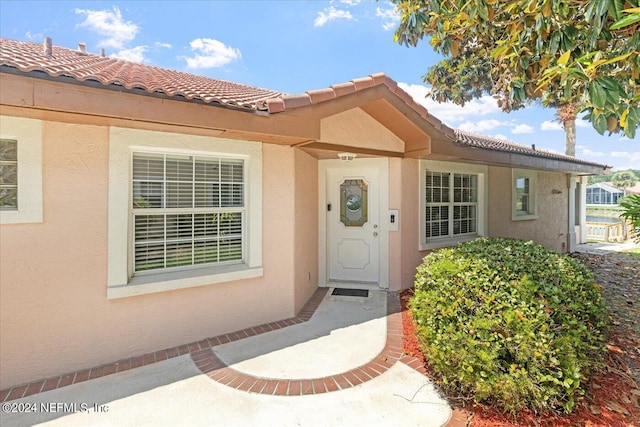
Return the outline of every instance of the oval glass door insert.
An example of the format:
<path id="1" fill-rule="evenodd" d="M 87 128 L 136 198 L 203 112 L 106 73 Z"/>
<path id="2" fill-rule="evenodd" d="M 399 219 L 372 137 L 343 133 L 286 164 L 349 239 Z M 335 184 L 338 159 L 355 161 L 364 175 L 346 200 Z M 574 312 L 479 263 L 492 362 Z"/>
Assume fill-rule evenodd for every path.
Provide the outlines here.
<path id="1" fill-rule="evenodd" d="M 368 187 L 366 182 L 361 179 L 346 179 L 340 186 L 340 220 L 346 227 L 362 227 L 368 220 L 368 199 L 367 192 Z"/>

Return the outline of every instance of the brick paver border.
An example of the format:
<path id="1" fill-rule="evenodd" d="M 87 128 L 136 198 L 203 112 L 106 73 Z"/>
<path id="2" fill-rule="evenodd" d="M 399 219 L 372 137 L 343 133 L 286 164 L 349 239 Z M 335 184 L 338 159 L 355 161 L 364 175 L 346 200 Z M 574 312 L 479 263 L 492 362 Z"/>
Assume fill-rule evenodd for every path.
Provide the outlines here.
<path id="1" fill-rule="evenodd" d="M 139 367 L 188 354 L 199 369 L 213 380 L 233 388 L 254 393 L 283 396 L 292 396 L 325 393 L 350 388 L 366 382 L 385 372 L 399 360 L 422 373 L 426 372 L 420 360 L 403 354 L 403 336 L 400 301 L 398 294 L 391 292 L 387 292 L 387 338 L 385 347 L 376 357 L 366 364 L 343 373 L 325 377 L 309 379 L 277 379 L 256 377 L 239 372 L 229 367 L 216 356 L 212 347 L 305 322 L 310 319 L 324 298 L 329 288 L 318 288 L 296 317 L 269 323 L 214 337 L 107 364 L 25 384 L 19 385 L 0 391 L 0 402 L 13 400 Z"/>
<path id="2" fill-rule="evenodd" d="M 158 362 L 186 354 L 191 354 L 193 359 L 195 353 L 209 349 L 214 346 L 289 326 L 306 322 L 310 319 L 322 301 L 329 288 L 318 288 L 296 317 L 257 326 L 187 344 L 182 345 L 135 357 L 124 359 L 108 364 L 88 369 L 81 370 L 42 380 L 38 380 L 27 384 L 17 385 L 11 388 L 0 391 L 0 402 L 13 400 L 97 378 Z"/>
<path id="3" fill-rule="evenodd" d="M 212 348 L 202 349 L 191 354 L 193 361 L 200 370 L 210 378 L 219 383 L 239 390 L 262 394 L 282 396 L 295 396 L 327 393 L 353 387 L 371 380 L 385 372 L 399 360 L 403 361 L 413 368 L 424 373 L 424 369 L 418 358 L 403 358 L 403 335 L 400 300 L 397 293 L 387 292 L 387 335 L 386 344 L 382 351 L 368 363 L 343 373 L 324 377 L 297 379 L 283 379 L 259 377 L 237 371 L 229 367 L 219 359 Z"/>

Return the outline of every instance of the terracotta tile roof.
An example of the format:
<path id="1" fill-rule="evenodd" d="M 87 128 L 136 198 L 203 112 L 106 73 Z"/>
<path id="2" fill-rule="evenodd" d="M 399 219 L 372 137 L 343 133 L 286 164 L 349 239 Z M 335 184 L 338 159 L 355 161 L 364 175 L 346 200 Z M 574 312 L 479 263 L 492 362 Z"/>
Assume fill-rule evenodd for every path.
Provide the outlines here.
<path id="1" fill-rule="evenodd" d="M 598 163 L 584 160 L 547 150 L 537 149 L 533 146 L 529 146 L 509 141 L 471 133 L 457 129 L 455 129 L 456 138 L 456 142 L 461 145 L 483 149 L 506 152 L 544 158 L 588 165 L 596 166 L 604 168 L 608 168 L 608 166 Z"/>
<path id="2" fill-rule="evenodd" d="M 267 99 L 282 96 L 282 92 L 258 88 L 230 82 L 118 59 L 92 54 L 57 46 L 52 47 L 51 55 L 46 55 L 43 44 L 0 38 L 0 67 L 14 67 L 22 72 L 43 72 L 52 77 L 69 77 L 81 82 L 98 82 L 105 86 L 117 86 L 130 90 L 143 90 L 149 93 L 158 93 L 175 98 L 181 97 L 190 100 L 198 100 L 208 104 L 215 104 L 244 109 L 255 110 L 257 103 Z"/>
<path id="3" fill-rule="evenodd" d="M 374 74 L 322 89 L 309 91 L 303 94 L 291 95 L 281 92 L 258 88 L 230 82 L 128 61 L 79 51 L 57 46 L 52 47 L 51 55 L 46 55 L 44 44 L 0 38 L 0 66 L 15 68 L 24 73 L 31 72 L 42 72 L 52 77 L 68 77 L 80 82 L 98 82 L 105 86 L 117 86 L 132 91 L 143 90 L 149 93 L 159 93 L 171 97 L 177 97 L 251 110 L 259 110 L 275 113 L 327 101 L 378 85 L 385 85 L 421 116 L 438 128 L 442 127 L 453 137 L 452 131 L 431 115 L 394 81 L 383 73 Z"/>
<path id="4" fill-rule="evenodd" d="M 384 73 L 375 73 L 366 77 L 354 79 L 348 82 L 335 84 L 327 88 L 308 91 L 302 94 L 291 95 L 285 94 L 279 97 L 267 99 L 263 101 L 258 102 L 258 109 L 267 111 L 271 113 L 276 113 L 284 111 L 328 101 L 366 89 L 383 85 L 387 87 L 389 91 L 399 97 L 406 105 L 417 113 L 421 117 L 453 140 L 455 138 L 453 130 L 443 123 L 437 118 L 429 113 L 426 108 L 414 100 L 412 96 L 398 86 L 398 84 Z"/>
<path id="5" fill-rule="evenodd" d="M 625 194 L 640 194 L 640 181 L 633 186 L 625 188 Z"/>
<path id="6" fill-rule="evenodd" d="M 139 94 L 141 89 L 151 94 L 162 94 L 172 98 L 179 98 L 252 111 L 264 111 L 272 114 L 328 101 L 376 86 L 385 86 L 421 117 L 460 145 L 489 150 L 500 151 L 603 167 L 603 165 L 511 142 L 451 129 L 427 111 L 425 107 L 418 103 L 392 79 L 382 72 L 324 88 L 294 95 L 191 74 L 110 57 L 87 53 L 58 46 L 52 46 L 50 55 L 46 55 L 44 44 L 0 38 L 0 70 L 6 67 L 16 69 L 21 73 L 42 72 L 53 78 L 72 78 L 79 82 L 98 83 L 108 87 L 113 85 Z"/>

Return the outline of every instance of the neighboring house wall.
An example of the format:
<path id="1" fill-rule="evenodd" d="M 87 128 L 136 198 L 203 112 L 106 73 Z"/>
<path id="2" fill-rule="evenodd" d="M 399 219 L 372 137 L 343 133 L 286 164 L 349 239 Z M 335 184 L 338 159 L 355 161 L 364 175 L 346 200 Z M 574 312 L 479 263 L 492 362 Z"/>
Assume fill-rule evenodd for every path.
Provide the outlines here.
<path id="1" fill-rule="evenodd" d="M 2 285 L 0 299 L 0 329 L 2 352 L 0 367 L 0 390 L 16 384 L 101 364 L 292 316 L 314 288 L 313 254 L 306 259 L 298 254 L 302 246 L 315 247 L 315 230 L 305 230 L 290 217 L 297 203 L 315 198 L 314 188 L 317 173 L 297 184 L 293 166 L 297 157 L 301 170 L 312 168 L 315 161 L 288 148 L 264 144 L 262 188 L 263 224 L 262 237 L 264 276 L 255 278 L 119 299 L 107 299 L 109 148 L 110 127 L 90 124 L 88 118 L 56 114 L 67 122 L 43 121 L 43 222 L 1 226 L 0 231 L 0 281 Z M 303 284 L 300 278 L 312 272 L 312 282 Z M 306 212 L 311 224 L 315 224 L 313 211 Z M 292 296 L 295 282 L 297 287 L 295 302 Z M 208 133 L 190 128 L 191 133 Z M 293 266 L 300 262 L 299 272 Z M 73 123 L 81 119 L 85 124 Z"/>
<path id="2" fill-rule="evenodd" d="M 567 179 L 566 174 L 537 171 L 537 183 L 536 200 L 538 211 L 538 219 L 512 220 L 512 211 L 503 207 L 512 205 L 512 168 L 490 167 L 489 172 L 488 208 L 489 230 L 489 237 L 509 237 L 534 241 L 559 252 L 566 252 L 568 215 L 568 198 Z"/>

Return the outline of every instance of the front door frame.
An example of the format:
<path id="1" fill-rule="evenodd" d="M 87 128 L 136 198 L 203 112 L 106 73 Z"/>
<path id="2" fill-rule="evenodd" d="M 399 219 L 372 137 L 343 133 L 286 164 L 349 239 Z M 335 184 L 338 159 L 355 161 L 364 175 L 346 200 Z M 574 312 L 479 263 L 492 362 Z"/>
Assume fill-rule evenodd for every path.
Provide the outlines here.
<path id="1" fill-rule="evenodd" d="M 319 198 L 318 213 L 319 226 L 318 257 L 319 286 L 323 287 L 332 286 L 328 279 L 328 239 L 327 190 L 327 174 L 329 169 L 354 169 L 355 174 L 358 168 L 377 168 L 379 172 L 379 237 L 378 241 L 379 247 L 379 288 L 389 289 L 389 224 L 388 220 L 389 200 L 389 163 L 388 158 L 357 158 L 353 161 L 347 162 L 336 159 L 319 160 L 318 175 L 318 194 Z"/>

